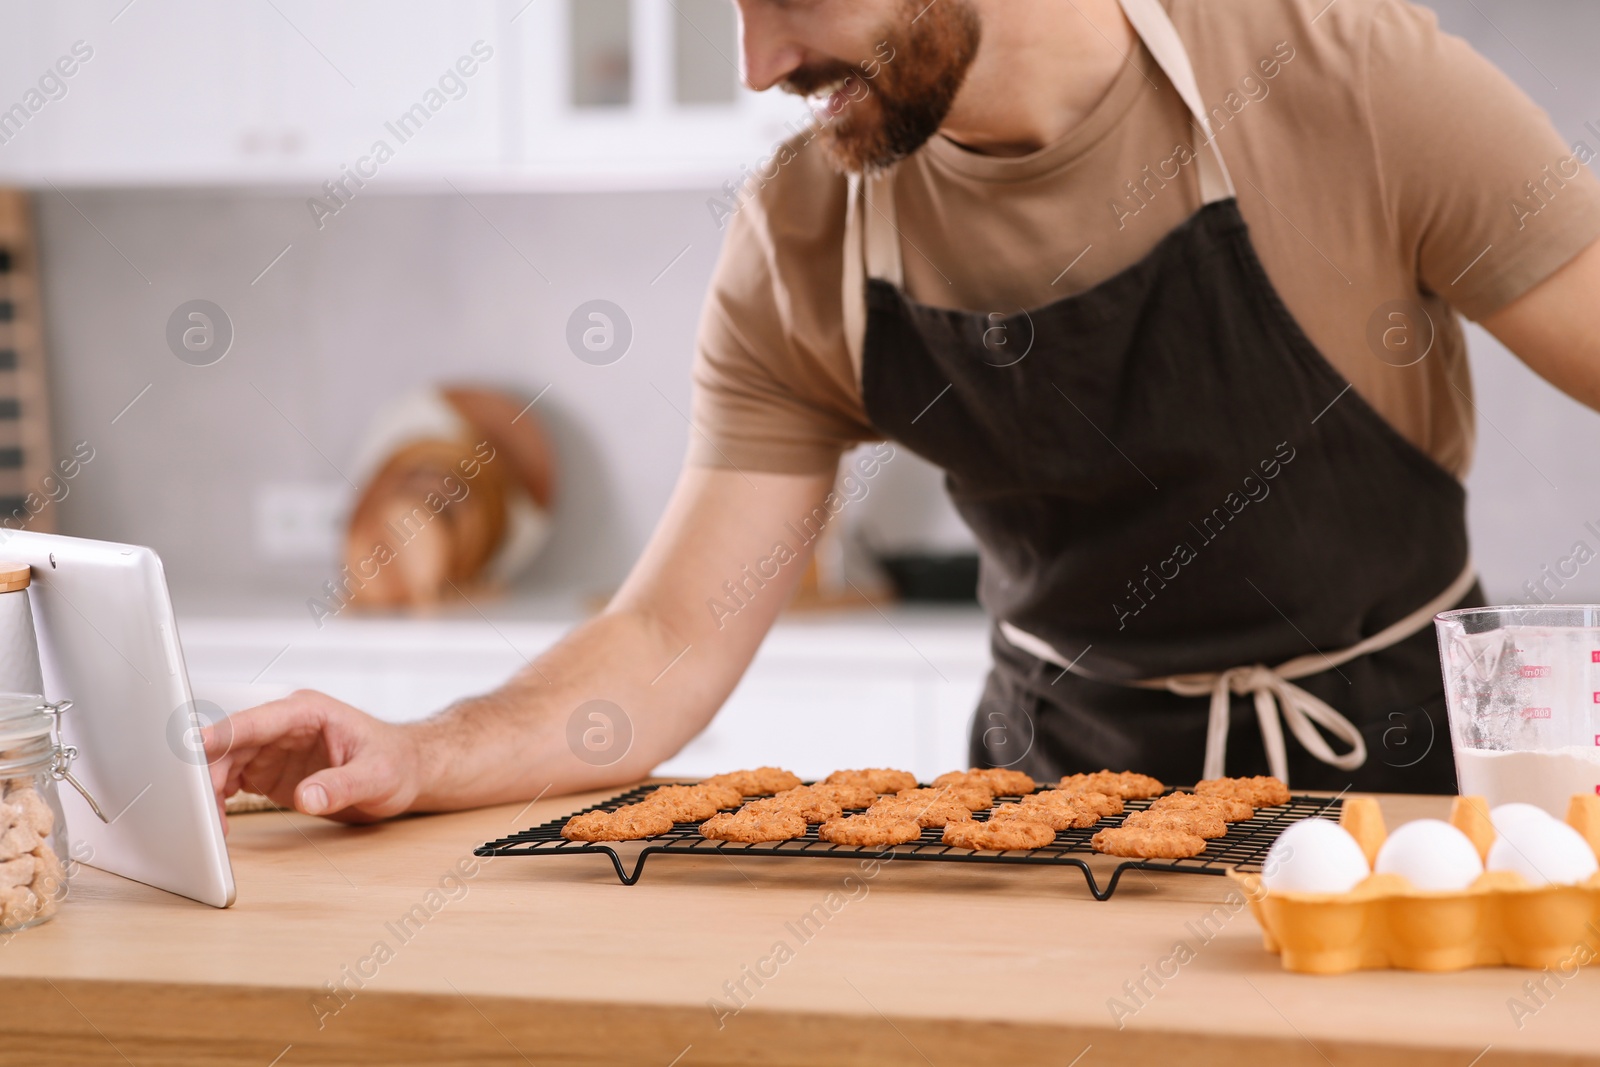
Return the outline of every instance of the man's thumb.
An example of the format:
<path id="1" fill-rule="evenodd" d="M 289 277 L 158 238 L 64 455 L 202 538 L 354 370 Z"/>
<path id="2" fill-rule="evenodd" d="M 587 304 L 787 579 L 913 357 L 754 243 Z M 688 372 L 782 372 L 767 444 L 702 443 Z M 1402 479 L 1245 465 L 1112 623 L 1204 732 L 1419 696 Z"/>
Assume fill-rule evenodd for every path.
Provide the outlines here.
<path id="1" fill-rule="evenodd" d="M 321 770 L 305 778 L 296 788 L 295 799 L 296 806 L 301 812 L 312 815 L 329 815 L 371 798 L 372 785 L 361 772 L 359 766 L 353 764 Z"/>

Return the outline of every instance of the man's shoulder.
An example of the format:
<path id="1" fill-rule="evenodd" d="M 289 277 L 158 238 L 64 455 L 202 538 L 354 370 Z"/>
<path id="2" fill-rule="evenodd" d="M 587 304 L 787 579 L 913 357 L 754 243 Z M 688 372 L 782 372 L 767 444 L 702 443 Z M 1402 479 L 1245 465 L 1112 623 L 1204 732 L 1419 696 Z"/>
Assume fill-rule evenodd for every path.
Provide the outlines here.
<path id="1" fill-rule="evenodd" d="M 842 239 L 848 194 L 848 179 L 833 167 L 820 141 L 821 134 L 816 126 L 811 124 L 774 143 L 762 158 L 750 162 L 707 201 L 712 216 L 723 228 L 739 216 L 740 229 L 757 234 L 769 245 L 769 254 L 779 256 L 829 243 L 837 246 Z"/>
<path id="2" fill-rule="evenodd" d="M 1280 42 L 1335 67 L 1356 66 L 1369 48 L 1375 26 L 1405 25 L 1430 32 L 1437 31 L 1437 17 L 1429 10 L 1404 0 L 1165 0 L 1173 21 L 1189 50 L 1198 73 L 1226 78 L 1217 65 L 1247 63 L 1264 48 L 1268 54 Z"/>

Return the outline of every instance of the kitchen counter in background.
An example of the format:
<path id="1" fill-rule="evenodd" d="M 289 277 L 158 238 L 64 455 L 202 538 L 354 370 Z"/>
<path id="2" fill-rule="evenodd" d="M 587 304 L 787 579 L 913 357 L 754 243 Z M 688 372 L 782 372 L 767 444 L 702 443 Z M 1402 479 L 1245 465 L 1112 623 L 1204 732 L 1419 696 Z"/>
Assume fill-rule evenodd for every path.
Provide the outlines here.
<path id="1" fill-rule="evenodd" d="M 597 794 L 356 828 L 274 811 L 235 817 L 229 842 L 239 889 L 235 907 L 219 911 L 90 869 L 82 869 L 58 918 L 10 939 L 0 951 L 1 1063 L 305 1066 L 320 1064 L 690 1067 L 837 1063 L 876 1067 L 1133 1064 L 1444 1067 L 1600 1063 L 1594 1039 L 1600 979 L 1493 967 L 1437 976 L 1384 970 L 1321 978 L 1286 973 L 1262 947 L 1259 929 L 1225 878 L 1160 874 L 1127 877 L 1110 902 L 1092 901 L 1077 870 L 885 862 L 868 877 L 853 862 L 654 856 L 637 886 L 622 887 L 602 857 L 473 860 L 472 847 L 509 830 L 558 817 L 598 799 Z M 1447 798 L 1384 798 L 1389 823 L 1447 813 Z"/>
<path id="2" fill-rule="evenodd" d="M 904 766 L 925 779 L 967 763 L 967 731 L 989 664 L 987 619 L 975 608 L 894 607 L 888 609 L 785 615 L 774 628 L 742 681 L 709 728 L 657 771 L 662 775 L 699 776 L 741 766 L 778 763 L 808 777 L 849 765 Z M 221 601 L 176 595 L 182 645 L 197 699 L 210 699 L 228 711 L 302 687 L 318 689 L 391 722 L 420 718 L 466 696 L 490 690 L 556 641 L 586 613 L 577 599 L 479 601 L 480 610 L 462 605 L 423 620 L 339 616 L 317 627 L 302 602 L 262 599 Z"/>

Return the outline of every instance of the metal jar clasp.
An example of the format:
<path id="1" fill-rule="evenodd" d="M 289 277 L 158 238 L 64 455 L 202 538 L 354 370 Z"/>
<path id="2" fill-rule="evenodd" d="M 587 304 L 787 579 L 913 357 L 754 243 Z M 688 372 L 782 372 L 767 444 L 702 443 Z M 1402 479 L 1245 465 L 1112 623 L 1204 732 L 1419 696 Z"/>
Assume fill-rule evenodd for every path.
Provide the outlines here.
<path id="1" fill-rule="evenodd" d="M 82 796 L 96 816 L 105 824 L 109 821 L 97 801 L 84 785 L 71 774 L 70 767 L 78 755 L 77 747 L 64 744 L 61 735 L 61 714 L 73 706 L 71 699 L 42 703 L 37 710 L 51 716 L 53 751 L 50 773 L 53 779 L 67 782 Z"/>

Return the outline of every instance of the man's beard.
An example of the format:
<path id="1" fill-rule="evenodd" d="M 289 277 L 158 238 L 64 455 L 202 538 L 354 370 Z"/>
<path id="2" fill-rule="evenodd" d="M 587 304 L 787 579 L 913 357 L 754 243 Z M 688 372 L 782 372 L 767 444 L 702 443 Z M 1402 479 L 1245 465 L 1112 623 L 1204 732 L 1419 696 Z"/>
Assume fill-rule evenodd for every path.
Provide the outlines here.
<path id="1" fill-rule="evenodd" d="M 838 170 L 864 174 L 888 167 L 920 149 L 942 126 L 975 56 L 981 35 L 981 21 L 969 0 L 946 0 L 927 6 L 924 0 L 906 0 L 900 16 L 880 33 L 874 55 L 857 64 L 839 62 L 796 70 L 782 83 L 784 91 L 808 97 L 827 89 L 838 90 L 816 119 L 823 126 L 817 138 Z"/>

